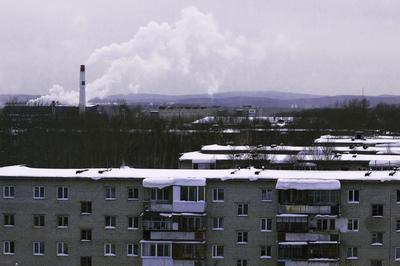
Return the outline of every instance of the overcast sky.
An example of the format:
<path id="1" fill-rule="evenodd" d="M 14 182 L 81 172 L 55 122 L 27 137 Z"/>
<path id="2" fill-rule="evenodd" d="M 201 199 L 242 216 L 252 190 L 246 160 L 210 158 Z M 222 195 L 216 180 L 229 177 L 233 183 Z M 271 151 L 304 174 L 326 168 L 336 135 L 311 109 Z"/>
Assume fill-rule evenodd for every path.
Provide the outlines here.
<path id="1" fill-rule="evenodd" d="M 79 64 L 86 63 L 89 95 L 93 97 L 129 92 L 175 94 L 210 93 L 237 90 L 275 90 L 322 94 L 360 94 L 363 87 L 366 94 L 400 94 L 400 0 L 342 0 L 323 1 L 317 0 L 294 0 L 290 1 L 248 0 L 204 0 L 198 1 L 154 0 L 139 1 L 127 0 L 17 0 L 0 0 L 0 93 L 49 94 L 60 98 L 77 97 Z"/>

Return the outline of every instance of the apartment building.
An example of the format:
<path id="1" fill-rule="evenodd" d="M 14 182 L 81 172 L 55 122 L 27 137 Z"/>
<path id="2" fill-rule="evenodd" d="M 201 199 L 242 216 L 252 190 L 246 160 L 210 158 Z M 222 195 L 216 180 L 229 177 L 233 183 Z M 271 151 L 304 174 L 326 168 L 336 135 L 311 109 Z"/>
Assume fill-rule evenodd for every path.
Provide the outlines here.
<path id="1" fill-rule="evenodd" d="M 217 265 L 311 265 L 315 266 L 358 265 L 400 265 L 400 175 L 394 171 L 303 171 L 244 169 L 238 170 L 135 169 L 131 168 L 107 169 L 37 169 L 20 166 L 0 167 L 0 265 L 83 265 L 167 265 L 190 266 Z"/>

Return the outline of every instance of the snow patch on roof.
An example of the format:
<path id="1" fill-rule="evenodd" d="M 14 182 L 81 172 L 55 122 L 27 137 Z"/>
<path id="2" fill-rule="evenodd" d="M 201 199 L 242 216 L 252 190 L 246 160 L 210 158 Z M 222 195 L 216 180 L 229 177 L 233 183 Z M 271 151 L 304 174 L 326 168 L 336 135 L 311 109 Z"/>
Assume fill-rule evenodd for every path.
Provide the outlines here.
<path id="1" fill-rule="evenodd" d="M 285 190 L 293 189 L 300 190 L 339 190 L 341 186 L 340 187 L 340 182 L 337 180 L 328 180 L 308 179 L 278 179 L 276 186 L 276 189 Z"/>

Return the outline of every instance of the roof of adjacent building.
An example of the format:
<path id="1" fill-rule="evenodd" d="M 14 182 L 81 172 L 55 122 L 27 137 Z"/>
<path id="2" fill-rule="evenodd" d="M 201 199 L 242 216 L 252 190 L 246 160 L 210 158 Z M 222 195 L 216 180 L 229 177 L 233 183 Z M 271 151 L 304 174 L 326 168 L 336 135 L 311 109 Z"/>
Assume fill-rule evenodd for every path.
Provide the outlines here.
<path id="1" fill-rule="evenodd" d="M 239 179 L 238 180 L 246 179 L 250 181 L 263 180 L 294 179 L 301 180 L 301 179 L 310 180 L 372 181 L 400 181 L 400 174 L 393 171 L 326 171 L 304 170 L 272 170 L 268 169 L 264 170 L 254 168 L 238 169 L 204 170 L 182 169 L 142 169 L 125 167 L 108 169 L 102 168 L 78 169 L 61 169 L 39 168 L 32 168 L 24 166 L 8 166 L 0 168 L 0 177 L 17 178 L 21 177 L 26 178 L 82 178 L 98 180 L 101 179 L 129 179 L 160 178 L 170 179 L 199 178 L 213 179 L 223 181 Z"/>

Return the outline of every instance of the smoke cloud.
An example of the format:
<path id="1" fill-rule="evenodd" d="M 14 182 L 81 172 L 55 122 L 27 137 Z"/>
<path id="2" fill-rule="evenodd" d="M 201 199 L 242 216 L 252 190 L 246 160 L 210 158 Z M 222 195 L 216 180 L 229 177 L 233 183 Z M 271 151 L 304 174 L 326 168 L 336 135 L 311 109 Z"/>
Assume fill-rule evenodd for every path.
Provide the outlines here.
<path id="1" fill-rule="evenodd" d="M 122 43 L 115 43 L 96 49 L 89 57 L 86 63 L 88 67 L 88 78 L 97 77 L 87 84 L 87 99 L 98 97 L 102 98 L 109 95 L 132 93 L 154 93 L 163 91 L 167 94 L 207 93 L 211 95 L 219 91 L 222 86 L 226 86 L 226 78 L 244 69 L 254 67 L 266 57 L 265 45 L 260 42 L 252 42 L 240 35 L 234 35 L 227 31 L 221 30 L 213 15 L 200 12 L 196 7 L 187 7 L 182 10 L 180 19 L 173 23 L 158 23 L 153 21 L 142 27 L 134 34 L 132 39 Z M 51 90 L 49 95 L 43 96 L 40 100 L 48 100 L 53 99 L 63 102 L 78 103 L 78 94 L 74 91 L 67 91 L 56 84 Z"/>
<path id="2" fill-rule="evenodd" d="M 68 105 L 76 105 L 78 104 L 79 96 L 79 92 L 77 91 L 71 90 L 69 91 L 65 90 L 63 86 L 56 84 L 49 89 L 49 93 L 36 99 L 30 100 L 27 105 L 48 105 L 52 103 L 53 101 L 57 103 Z"/>

